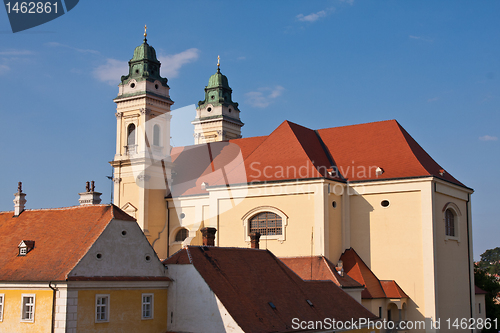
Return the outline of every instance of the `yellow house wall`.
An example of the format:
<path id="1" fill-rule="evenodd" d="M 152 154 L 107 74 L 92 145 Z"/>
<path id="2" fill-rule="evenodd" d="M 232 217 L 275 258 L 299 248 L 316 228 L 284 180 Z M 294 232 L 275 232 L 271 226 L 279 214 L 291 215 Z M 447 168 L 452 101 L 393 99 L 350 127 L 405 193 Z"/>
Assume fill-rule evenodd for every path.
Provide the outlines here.
<path id="1" fill-rule="evenodd" d="M 351 232 L 351 245 L 379 279 L 384 280 L 395 280 L 400 286 L 412 299 L 407 306 L 407 320 L 424 320 L 422 315 L 425 297 L 424 293 L 422 239 L 421 195 L 420 191 L 356 195 L 350 196 Z M 390 204 L 387 208 L 381 206 L 381 200 L 389 200 Z"/>
<path id="2" fill-rule="evenodd" d="M 311 234 L 314 223 L 314 200 L 312 195 L 304 194 L 298 194 L 294 195 L 283 195 L 250 197 L 246 198 L 236 206 L 232 207 L 231 200 L 221 198 L 218 202 L 219 209 L 222 213 L 218 217 L 218 236 L 219 246 L 250 247 L 245 240 L 245 236 L 248 232 L 243 225 L 242 217 L 253 209 L 262 206 L 270 206 L 278 209 L 285 213 L 288 217 L 288 224 L 286 228 L 285 240 L 281 244 L 279 240 L 261 238 L 260 243 L 260 248 L 263 249 L 267 248 L 275 255 L 279 257 L 296 256 L 304 256 L 311 255 Z"/>
<path id="3" fill-rule="evenodd" d="M 437 312 L 437 316 L 443 320 L 459 318 L 471 318 L 469 279 L 467 229 L 466 201 L 439 193 L 435 193 L 435 205 L 434 209 L 435 223 L 434 231 L 435 233 L 435 255 L 436 285 L 438 305 Z M 462 215 L 455 219 L 455 224 L 456 232 L 458 227 L 458 240 L 445 239 L 445 225 L 443 209 L 448 202 L 456 204 Z"/>
<path id="4" fill-rule="evenodd" d="M 4 306 L 3 321 L 0 322 L 0 332 L 18 332 L 29 333 L 50 332 L 51 329 L 52 319 L 53 292 L 50 290 L 0 290 L 0 294 L 4 294 Z M 35 294 L 35 305 L 34 322 L 21 322 L 22 294 Z"/>
<path id="5" fill-rule="evenodd" d="M 167 327 L 167 290 L 157 289 L 143 290 L 80 290 L 78 293 L 78 305 L 77 330 L 83 332 L 93 332 L 95 331 L 112 333 L 117 332 L 155 332 L 162 333 L 166 331 Z M 109 322 L 99 323 L 95 322 L 95 294 L 109 294 Z M 154 312 L 153 319 L 142 320 L 142 293 L 154 293 Z"/>
<path id="6" fill-rule="evenodd" d="M 326 255 L 335 265 L 345 249 L 342 248 L 342 218 L 341 214 L 342 210 L 342 203 L 341 197 L 335 194 L 328 194 L 328 208 L 329 230 L 329 253 Z M 334 209 L 332 204 L 335 200 L 336 206 Z"/>

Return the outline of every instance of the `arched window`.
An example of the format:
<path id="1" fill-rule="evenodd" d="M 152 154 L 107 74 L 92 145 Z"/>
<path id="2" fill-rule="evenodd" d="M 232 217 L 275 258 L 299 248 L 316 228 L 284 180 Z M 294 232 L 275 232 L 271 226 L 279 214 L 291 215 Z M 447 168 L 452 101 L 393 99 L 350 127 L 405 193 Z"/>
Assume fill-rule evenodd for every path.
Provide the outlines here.
<path id="1" fill-rule="evenodd" d="M 262 212 L 257 214 L 250 219 L 250 227 L 249 232 L 259 232 L 262 236 L 273 235 L 282 235 L 282 218 L 275 213 L 269 212 Z"/>
<path id="2" fill-rule="evenodd" d="M 136 127 L 134 124 L 130 124 L 127 128 L 127 144 L 130 148 L 130 146 L 134 146 L 136 141 L 135 138 L 135 132 Z"/>
<path id="3" fill-rule="evenodd" d="M 445 228 L 446 236 L 456 237 L 455 228 L 455 215 L 451 209 L 446 209 L 445 214 Z"/>
<path id="4" fill-rule="evenodd" d="M 185 240 L 188 236 L 188 230 L 184 228 L 181 228 L 177 233 L 175 237 L 175 241 L 177 242 L 181 242 Z"/>
<path id="5" fill-rule="evenodd" d="M 156 146 L 160 146 L 160 126 L 157 124 L 155 124 L 153 128 L 153 145 Z"/>

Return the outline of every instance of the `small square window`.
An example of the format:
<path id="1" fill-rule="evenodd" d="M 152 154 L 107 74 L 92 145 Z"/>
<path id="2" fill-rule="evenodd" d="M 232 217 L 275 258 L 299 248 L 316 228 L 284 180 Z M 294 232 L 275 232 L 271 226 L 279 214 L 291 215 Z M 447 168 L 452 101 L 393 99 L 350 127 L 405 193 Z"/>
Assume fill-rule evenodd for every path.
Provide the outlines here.
<path id="1" fill-rule="evenodd" d="M 142 319 L 153 319 L 154 303 L 154 294 L 142 294 Z"/>
<path id="2" fill-rule="evenodd" d="M 35 308 L 35 295 L 33 294 L 24 294 L 23 293 L 22 298 L 21 320 L 21 321 L 28 322 L 34 322 Z"/>
<path id="3" fill-rule="evenodd" d="M 21 256 L 25 256 L 27 253 L 27 248 L 25 247 L 21 247 L 19 250 L 19 255 Z"/>
<path id="4" fill-rule="evenodd" d="M 109 299 L 110 299 L 109 295 L 98 295 L 100 294 L 96 295 L 96 315 L 95 319 L 96 323 L 103 322 L 109 322 Z"/>

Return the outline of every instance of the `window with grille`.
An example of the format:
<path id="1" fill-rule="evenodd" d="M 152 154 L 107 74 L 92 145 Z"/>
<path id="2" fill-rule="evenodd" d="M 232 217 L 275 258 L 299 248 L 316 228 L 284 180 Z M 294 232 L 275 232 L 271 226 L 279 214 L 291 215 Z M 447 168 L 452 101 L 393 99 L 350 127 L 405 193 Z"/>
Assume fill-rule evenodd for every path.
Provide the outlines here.
<path id="1" fill-rule="evenodd" d="M 35 302 L 35 295 L 23 295 L 22 298 L 22 321 L 34 322 Z"/>
<path id="2" fill-rule="evenodd" d="M 96 295 L 96 322 L 108 322 L 109 320 L 109 295 Z"/>
<path id="3" fill-rule="evenodd" d="M 282 218 L 278 215 L 274 213 L 270 212 L 261 212 L 256 215 L 250 219 L 250 228 L 249 232 L 259 232 L 262 236 L 275 235 L 282 235 Z"/>
<path id="4" fill-rule="evenodd" d="M 447 209 L 445 213 L 445 226 L 446 236 L 456 237 L 455 228 L 455 216 L 453 212 L 449 209 Z"/>
<path id="5" fill-rule="evenodd" d="M 153 317 L 153 294 L 142 294 L 142 319 L 152 319 Z"/>
<path id="6" fill-rule="evenodd" d="M 181 242 L 185 240 L 188 236 L 188 230 L 184 228 L 181 228 L 177 233 L 175 239 L 176 242 Z"/>

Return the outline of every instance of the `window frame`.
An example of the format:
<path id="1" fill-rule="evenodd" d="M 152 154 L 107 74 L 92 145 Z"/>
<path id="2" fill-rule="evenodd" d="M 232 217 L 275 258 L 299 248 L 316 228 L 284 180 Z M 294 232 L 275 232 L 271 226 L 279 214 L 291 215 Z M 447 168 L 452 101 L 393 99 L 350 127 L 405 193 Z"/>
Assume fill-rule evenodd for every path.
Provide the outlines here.
<path id="1" fill-rule="evenodd" d="M 154 293 L 143 293 L 141 296 L 141 319 L 144 320 L 150 320 L 154 319 Z M 144 297 L 148 297 L 149 295 L 151 298 L 149 305 L 150 305 L 150 315 L 149 317 L 145 317 L 144 314 L 144 305 L 147 304 L 144 300 Z"/>
<path id="2" fill-rule="evenodd" d="M 5 294 L 1 293 L 0 294 L 0 322 L 4 321 L 3 320 L 4 307 L 5 301 Z"/>
<path id="3" fill-rule="evenodd" d="M 21 322 L 33 323 L 35 320 L 36 300 L 36 294 L 22 294 L 21 297 Z M 31 306 L 31 318 L 26 318 L 25 315 L 25 306 L 26 304 L 30 304 Z M 27 298 L 33 298 L 32 303 L 28 303 L 25 304 L 25 299 Z"/>
<path id="4" fill-rule="evenodd" d="M 159 124 L 154 124 L 153 127 L 153 146 L 156 147 L 162 147 L 162 144 L 161 128 Z"/>
<path id="5" fill-rule="evenodd" d="M 184 227 L 181 227 L 176 230 L 175 231 L 173 242 L 176 243 L 180 243 L 184 242 L 184 240 L 188 238 L 190 233 L 189 229 L 188 229 Z M 185 238 L 182 240 L 181 241 L 177 240 L 177 236 L 182 230 L 186 230 L 187 234 Z"/>
<path id="6" fill-rule="evenodd" d="M 460 224 L 461 214 L 460 210 L 456 204 L 452 202 L 449 202 L 444 206 L 442 211 L 443 215 L 443 221 L 445 240 L 451 240 L 455 241 L 460 242 L 460 227 L 459 229 Z M 448 230 L 446 218 L 447 211 L 450 211 L 451 214 L 453 214 L 453 225 L 454 235 L 448 235 L 447 232 L 447 228 Z"/>
<path id="7" fill-rule="evenodd" d="M 286 231 L 288 224 L 288 216 L 284 212 L 279 209 L 275 207 L 269 206 L 261 206 L 253 209 L 246 213 L 242 218 L 243 227 L 244 233 L 244 237 L 245 241 L 249 243 L 251 240 L 249 234 L 251 225 L 250 220 L 257 215 L 261 213 L 268 212 L 273 213 L 281 217 L 282 223 L 281 227 L 282 229 L 282 235 L 261 235 L 260 240 L 276 240 L 282 243 L 286 240 Z"/>
<path id="8" fill-rule="evenodd" d="M 96 294 L 95 297 L 95 314 L 94 319 L 95 317 L 95 323 L 105 323 L 109 322 L 110 306 L 110 294 Z M 105 319 L 98 319 L 98 307 L 103 307 L 104 305 L 105 313 Z M 98 299 L 107 299 L 107 304 L 103 305 L 104 304 L 98 304 Z"/>

